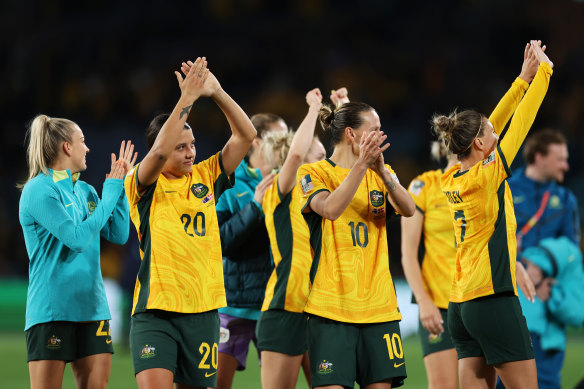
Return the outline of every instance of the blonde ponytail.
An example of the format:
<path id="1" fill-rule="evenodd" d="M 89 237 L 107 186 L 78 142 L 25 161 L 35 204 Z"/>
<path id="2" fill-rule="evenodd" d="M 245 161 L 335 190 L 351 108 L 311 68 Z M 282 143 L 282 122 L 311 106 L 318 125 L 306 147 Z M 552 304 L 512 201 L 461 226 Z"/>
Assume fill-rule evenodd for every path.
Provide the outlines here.
<path id="1" fill-rule="evenodd" d="M 26 181 L 16 186 L 21 190 L 27 182 L 41 173 L 48 174 L 47 168 L 55 161 L 59 154 L 60 146 L 62 142 L 71 142 L 71 136 L 75 123 L 67 119 L 57 118 L 52 118 L 42 114 L 34 118 L 27 132 L 26 137 L 28 139 L 27 158 L 29 173 Z"/>
<path id="2" fill-rule="evenodd" d="M 287 156 L 294 136 L 294 132 L 288 131 L 289 132 L 281 131 L 271 131 L 264 134 L 262 138 L 262 143 L 260 147 L 260 152 L 264 161 L 268 163 L 272 168 L 277 169 L 281 168 Z"/>

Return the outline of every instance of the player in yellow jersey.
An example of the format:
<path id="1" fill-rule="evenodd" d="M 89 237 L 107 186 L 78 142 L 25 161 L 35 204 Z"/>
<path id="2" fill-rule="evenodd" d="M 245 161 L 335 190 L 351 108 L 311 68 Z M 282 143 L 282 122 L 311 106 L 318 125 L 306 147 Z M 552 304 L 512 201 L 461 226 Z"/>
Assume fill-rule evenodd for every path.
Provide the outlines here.
<path id="1" fill-rule="evenodd" d="M 461 388 L 494 387 L 497 373 L 507 388 L 537 388 L 536 368 L 528 330 L 517 297 L 515 276 L 516 262 L 516 226 L 511 194 L 506 179 L 511 175 L 509 167 L 529 130 L 546 93 L 553 65 L 544 52 L 540 41 L 531 41 L 526 50 L 525 67 L 539 67 L 532 82 L 518 78 L 514 81 L 520 90 L 515 97 L 506 95 L 497 108 L 507 112 L 492 122 L 478 112 L 469 110 L 445 116 L 437 115 L 433 118 L 434 128 L 460 162 L 445 172 L 441 179 L 441 187 L 447 198 L 453 222 L 457 246 L 457 254 L 448 312 L 448 326 L 459 357 L 459 377 Z M 498 138 L 511 114 L 513 118 L 503 140 L 498 144 Z"/>
<path id="2" fill-rule="evenodd" d="M 456 352 L 447 328 L 447 311 L 456 255 L 454 232 L 447 201 L 440 187 L 440 178 L 445 170 L 440 169 L 425 172 L 413 179 L 408 189 L 416 205 L 416 211 L 413 217 L 401 219 L 402 263 L 405 275 L 419 308 L 419 328 L 429 389 L 441 388 L 445 389 L 458 387 Z M 442 142 L 434 142 L 432 149 L 433 157 L 438 160 L 447 156 L 447 170 L 458 162 L 456 156 L 448 153 L 446 148 Z M 425 252 L 421 265 L 418 260 L 418 249 L 422 235 Z"/>
<path id="3" fill-rule="evenodd" d="M 142 260 L 135 288 L 130 340 L 137 382 L 140 388 L 172 388 L 173 380 L 177 388 L 214 387 L 216 383 L 219 333 L 219 320 L 217 309 L 226 305 L 222 267 L 221 246 L 215 204 L 221 193 L 233 184 L 232 173 L 245 155 L 256 135 L 256 131 L 245 113 L 221 87 L 217 80 L 207 67 L 207 60 L 203 57 L 188 65 L 189 69 L 184 79 L 179 72 L 175 72 L 181 91 L 181 96 L 170 116 L 160 115 L 153 120 L 147 132 L 148 154 L 126 178 L 125 187 L 130 204 L 130 215 L 138 232 Z M 194 164 L 196 152 L 192 130 L 186 121 L 194 102 L 203 96 L 211 97 L 224 113 L 231 127 L 232 135 L 221 152 L 202 162 Z"/>
<path id="4" fill-rule="evenodd" d="M 320 120 L 325 130 L 331 133 L 335 152 L 326 160 L 301 166 L 298 171 L 297 180 L 302 193 L 302 208 L 310 230 L 310 243 L 315 255 L 311 272 L 312 286 L 305 309 L 309 316 L 309 355 L 313 387 L 353 387 L 356 380 L 362 388 L 388 388 L 401 386 L 406 376 L 404 355 L 399 328 L 400 313 L 390 272 L 386 231 L 386 217 L 396 212 L 408 217 L 414 214 L 415 205 L 407 190 L 400 185 L 394 172 L 389 165 L 384 164 L 383 151 L 388 150 L 389 144 L 383 144 L 387 137 L 382 131 L 379 117 L 373 108 L 364 103 L 348 102 L 333 109 L 324 105 L 320 111 Z"/>
<path id="5" fill-rule="evenodd" d="M 322 99 L 319 88 L 307 92 L 306 101 L 309 107 L 308 112 L 295 134 L 291 133 L 273 132 L 265 135 L 261 148 L 265 159 L 281 170 L 274 178 L 272 186 L 265 193 L 262 204 L 265 215 L 265 222 L 270 240 L 271 252 L 275 268 L 268 282 L 261 314 L 256 329 L 262 363 L 261 367 L 262 387 L 266 389 L 293 389 L 296 385 L 300 366 L 303 366 L 307 381 L 310 387 L 310 374 L 308 362 L 306 331 L 307 321 L 303 311 L 309 291 L 309 273 L 312 262 L 308 228 L 302 216 L 300 205 L 300 194 L 296 185 L 296 174 L 300 165 L 305 162 L 315 162 L 326 158 L 326 152 L 321 142 L 313 135 Z"/>
<path id="6" fill-rule="evenodd" d="M 413 179 L 409 187 L 409 191 L 416 204 L 416 212 L 412 218 L 402 218 L 402 263 L 405 274 L 419 308 L 420 319 L 419 328 L 429 388 L 458 388 L 457 355 L 448 328 L 447 313 L 456 257 L 456 243 L 447 198 L 440 188 L 440 180 L 445 170 L 452 168 L 458 161 L 456 156 L 449 152 L 445 144 L 439 141 L 432 144 L 432 157 L 438 161 L 442 158 L 447 158 L 447 168 L 425 172 Z M 515 106 L 524 94 L 524 84 L 514 83 L 488 119 L 498 127 L 508 120 L 511 112 L 509 108 Z M 531 301 L 534 297 L 535 289 L 521 262 L 517 262 L 516 268 L 518 284 Z M 529 56 L 529 47 L 525 47 L 524 60 L 519 78 L 523 80 L 532 80 L 538 67 L 528 66 Z M 418 249 L 423 232 L 425 252 L 421 267 L 418 261 Z"/>

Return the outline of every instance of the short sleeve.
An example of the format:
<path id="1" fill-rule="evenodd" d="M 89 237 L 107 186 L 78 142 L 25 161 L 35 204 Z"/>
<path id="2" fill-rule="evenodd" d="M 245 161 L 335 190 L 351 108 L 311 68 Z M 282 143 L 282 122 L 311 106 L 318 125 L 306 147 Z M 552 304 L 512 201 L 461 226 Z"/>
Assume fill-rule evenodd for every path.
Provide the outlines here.
<path id="1" fill-rule="evenodd" d="M 504 155 L 498 145 L 495 150 L 486 159 L 479 163 L 478 172 L 477 183 L 486 190 L 490 192 L 497 192 L 501 183 L 512 175 Z"/>
<path id="2" fill-rule="evenodd" d="M 130 204 L 135 204 L 139 202 L 143 194 L 140 193 L 138 189 L 138 172 L 140 164 L 138 164 L 131 170 L 127 173 L 124 182 L 124 187 L 128 200 Z"/>
<path id="3" fill-rule="evenodd" d="M 264 214 L 269 214 L 273 213 L 277 206 L 282 202 L 283 198 L 279 190 L 277 183 L 278 177 L 279 179 L 279 174 L 275 176 L 271 186 L 267 189 L 264 195 L 262 206 Z"/>
<path id="4" fill-rule="evenodd" d="M 408 192 L 409 192 L 417 208 L 420 212 L 424 214 L 427 208 L 427 179 L 423 175 L 419 175 L 412 180 L 408 188 Z"/>
<path id="5" fill-rule="evenodd" d="M 399 184 L 400 182 L 397 176 L 397 175 L 390 165 L 386 164 L 385 165 L 385 166 L 388 170 L 393 180 L 397 182 Z"/>
<path id="6" fill-rule="evenodd" d="M 297 176 L 297 183 L 299 186 L 301 194 L 300 198 L 302 211 L 304 211 L 308 206 L 313 197 L 317 194 L 323 191 L 331 192 L 330 190 L 321 176 L 322 172 L 317 171 L 312 164 L 305 164 L 298 169 Z"/>

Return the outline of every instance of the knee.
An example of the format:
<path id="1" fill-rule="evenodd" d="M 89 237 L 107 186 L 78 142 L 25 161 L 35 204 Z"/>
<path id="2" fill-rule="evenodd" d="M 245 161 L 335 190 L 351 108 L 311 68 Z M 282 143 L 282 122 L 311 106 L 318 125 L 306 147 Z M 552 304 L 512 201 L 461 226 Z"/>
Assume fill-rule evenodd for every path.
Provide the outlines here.
<path id="1" fill-rule="evenodd" d="M 428 388 L 429 389 L 458 389 L 458 378 L 456 377 L 439 377 L 433 379 L 429 381 Z"/>

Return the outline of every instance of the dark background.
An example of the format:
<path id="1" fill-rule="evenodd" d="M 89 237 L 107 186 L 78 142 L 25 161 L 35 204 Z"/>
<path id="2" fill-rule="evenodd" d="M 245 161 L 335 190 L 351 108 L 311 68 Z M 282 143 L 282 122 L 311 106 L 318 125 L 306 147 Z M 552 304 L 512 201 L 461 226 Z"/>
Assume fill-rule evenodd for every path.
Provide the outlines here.
<path id="1" fill-rule="evenodd" d="M 280 114 L 292 128 L 297 128 L 307 109 L 303 96 L 310 88 L 320 87 L 326 97 L 332 88 L 347 86 L 351 100 L 366 102 L 376 108 L 392 145 L 385 155 L 404 185 L 422 171 L 441 167 L 429 159 L 431 135 L 429 121 L 434 112 L 447 113 L 454 108 L 474 108 L 488 115 L 520 71 L 525 43 L 532 39 L 542 39 L 555 66 L 549 91 L 532 128 L 555 127 L 569 138 L 571 170 L 565 181 L 580 199 L 584 193 L 583 139 L 584 109 L 584 2 L 562 0 L 422 1 L 375 0 L 358 2 L 305 0 L 293 1 L 241 0 L 110 2 L 99 1 L 6 1 L 0 7 L 0 103 L 3 121 L 0 138 L 0 277 L 27 277 L 28 260 L 18 219 L 19 192 L 14 185 L 27 177 L 24 137 L 27 124 L 38 113 L 73 119 L 82 128 L 91 151 L 87 158 L 89 168 L 81 177 L 100 191 L 109 163 L 109 153 L 117 151 L 122 138 L 136 141 L 141 158 L 145 155 L 144 130 L 154 114 L 170 111 L 180 95 L 173 72 L 183 60 L 204 56 L 225 90 L 251 115 L 260 111 Z M 189 119 L 196 135 L 197 162 L 218 151 L 229 137 L 228 123 L 211 100 L 197 100 Z M 131 291 L 139 259 L 133 226 L 131 241 L 124 247 L 102 246 L 103 274 L 123 281 Z M 399 220 L 390 222 L 390 254 L 394 276 L 402 274 L 399 258 Z M 328 147 L 327 135 L 318 132 Z M 513 167 L 523 163 L 519 155 Z"/>

